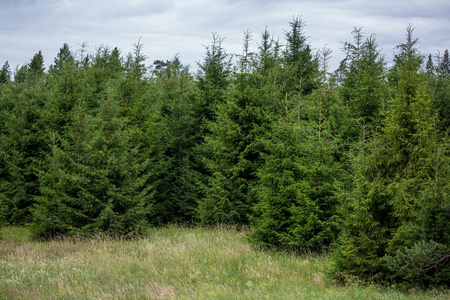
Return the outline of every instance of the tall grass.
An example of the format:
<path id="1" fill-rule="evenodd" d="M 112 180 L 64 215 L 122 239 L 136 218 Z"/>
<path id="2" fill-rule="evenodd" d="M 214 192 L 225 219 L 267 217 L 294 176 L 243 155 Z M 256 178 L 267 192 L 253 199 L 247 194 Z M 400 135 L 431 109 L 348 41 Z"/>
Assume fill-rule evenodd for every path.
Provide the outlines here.
<path id="1" fill-rule="evenodd" d="M 413 291 L 407 294 L 375 286 L 352 285 L 343 287 L 334 284 L 326 275 L 331 262 L 327 256 L 299 255 L 254 250 L 246 241 L 245 232 L 223 227 L 212 229 L 173 226 L 168 228 L 150 229 L 145 238 L 130 240 L 100 236 L 89 238 L 67 238 L 46 242 L 31 241 L 27 231 L 21 228 L 4 228 L 0 245 L 0 299 L 7 299 L 366 299 L 449 299 L 450 294 L 443 292 L 429 292 Z"/>

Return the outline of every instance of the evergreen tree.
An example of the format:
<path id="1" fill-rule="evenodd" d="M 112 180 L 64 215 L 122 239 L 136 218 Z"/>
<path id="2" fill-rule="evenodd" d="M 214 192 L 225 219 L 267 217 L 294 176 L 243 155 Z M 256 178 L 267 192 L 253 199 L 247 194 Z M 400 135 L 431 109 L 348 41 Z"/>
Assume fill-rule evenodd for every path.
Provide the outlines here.
<path id="1" fill-rule="evenodd" d="M 201 197 L 202 165 L 201 158 L 197 152 L 197 145 L 202 142 L 202 138 L 199 134 L 201 124 L 197 123 L 193 115 L 193 106 L 198 98 L 198 92 L 193 78 L 189 73 L 188 67 L 183 66 L 177 56 L 172 61 L 156 61 L 157 67 L 157 73 L 156 84 L 159 90 L 159 119 L 156 130 L 161 132 L 159 143 L 161 154 L 158 158 L 160 166 L 159 176 L 157 182 L 157 191 L 155 208 L 157 217 L 153 221 L 158 223 L 179 222 L 191 222 L 197 219 L 196 213 L 197 201 Z"/>
<path id="2" fill-rule="evenodd" d="M 407 251 L 419 243 L 429 243 L 433 240 L 444 247 L 448 247 L 448 235 L 443 232 L 449 231 L 449 223 L 445 221 L 437 226 L 425 225 L 430 222 L 436 222 L 433 216 L 440 215 L 440 220 L 446 214 L 447 200 L 438 197 L 433 200 L 427 194 L 429 178 L 432 178 L 432 163 L 436 145 L 443 146 L 433 138 L 433 118 L 431 112 L 430 100 L 424 76 L 420 71 L 422 59 L 416 48 L 417 39 L 412 38 L 413 29 L 410 25 L 407 29 L 407 42 L 399 45 L 400 52 L 396 58 L 397 68 L 399 73 L 396 93 L 391 100 L 386 122 L 380 135 L 375 134 L 371 142 L 367 142 L 354 163 L 355 171 L 355 190 L 342 194 L 343 229 L 338 250 L 337 266 L 339 270 L 356 275 L 362 275 L 375 279 L 385 279 L 406 280 L 419 284 L 442 283 L 449 279 L 438 269 L 443 266 L 436 264 L 433 268 L 421 273 L 421 279 L 413 278 L 400 270 L 389 271 L 387 262 L 398 259 Z M 438 183 L 448 175 L 440 168 L 436 178 Z M 444 183 L 438 189 L 448 190 L 448 183 Z"/>
<path id="3" fill-rule="evenodd" d="M 261 43 L 258 47 L 258 53 L 256 54 L 255 65 L 258 72 L 263 76 L 267 76 L 271 70 L 277 66 L 280 62 L 280 51 L 281 45 L 276 41 L 271 36 L 267 28 L 261 33 Z"/>
<path id="4" fill-rule="evenodd" d="M 28 67 L 27 65 L 23 65 L 19 68 L 20 67 L 16 67 L 16 70 L 14 76 L 14 81 L 17 83 L 21 83 L 25 82 L 25 81 L 27 77 L 29 72 Z"/>
<path id="5" fill-rule="evenodd" d="M 4 212 L 3 217 L 8 224 L 23 225 L 30 221 L 30 209 L 34 202 L 34 197 L 39 194 L 37 179 L 37 171 L 43 145 L 42 141 L 41 122 L 42 107 L 45 102 L 45 76 L 33 75 L 26 67 L 21 69 L 20 80 L 14 82 L 14 84 L 2 85 L 2 92 L 0 96 L 0 111 L 2 119 L 0 122 L 2 139 L 2 175 L 0 179 L 0 190 L 2 194 L 1 205 Z"/>
<path id="6" fill-rule="evenodd" d="M 206 167 L 211 174 L 204 198 L 199 201 L 199 216 L 202 223 L 209 224 L 223 223 L 248 224 L 252 214 L 252 208 L 256 200 L 254 188 L 257 181 L 257 171 L 260 161 L 259 139 L 267 125 L 266 116 L 263 111 L 265 98 L 262 93 L 261 84 L 262 77 L 258 74 L 248 73 L 249 69 L 248 41 L 250 37 L 247 33 L 244 43 L 244 52 L 240 59 L 241 73 L 234 74 L 233 83 L 227 91 L 225 101 L 218 106 L 217 120 L 210 125 L 211 135 L 206 137 L 206 145 L 208 155 L 205 159 Z"/>
<path id="7" fill-rule="evenodd" d="M 196 77 L 200 94 L 199 102 L 196 106 L 197 111 L 195 112 L 198 122 L 203 123 L 202 135 L 208 135 L 207 123 L 216 120 L 216 110 L 218 105 L 224 102 L 225 92 L 228 86 L 231 69 L 230 55 L 225 50 L 222 46 L 223 38 L 220 38 L 217 34 L 213 34 L 213 40 L 210 46 L 206 47 L 205 57 L 203 58 L 203 62 L 198 64 L 199 69 Z"/>
<path id="8" fill-rule="evenodd" d="M 55 61 L 55 65 L 50 67 L 47 80 L 48 84 L 47 93 L 48 99 L 45 105 L 44 125 L 46 129 L 46 133 L 53 132 L 63 135 L 67 124 L 70 123 L 72 115 L 71 112 L 79 99 L 82 98 L 84 101 L 85 95 L 91 91 L 86 84 L 85 77 L 78 69 L 75 61 L 70 53 L 64 52 L 69 49 L 66 43 L 58 55 L 59 59 Z"/>
<path id="9" fill-rule="evenodd" d="M 59 70 L 62 66 L 66 65 L 66 64 L 74 61 L 74 58 L 72 52 L 71 52 L 68 44 L 66 43 L 65 42 L 54 60 L 54 65 L 50 66 L 50 70 Z"/>
<path id="10" fill-rule="evenodd" d="M 291 28 L 285 35 L 286 37 L 286 49 L 284 53 L 284 58 L 287 65 L 286 66 L 288 72 L 293 72 L 294 76 L 288 76 L 288 78 L 292 78 L 286 86 L 297 91 L 300 81 L 302 94 L 307 95 L 318 87 L 316 80 L 317 72 L 317 62 L 314 58 L 306 37 L 304 31 L 305 24 L 301 17 L 297 15 L 290 24 Z"/>
<path id="11" fill-rule="evenodd" d="M 51 237 L 61 234 L 90 234 L 100 232 L 107 232 L 117 234 L 139 234 L 144 230 L 151 212 L 152 187 L 148 180 L 148 161 L 140 160 L 138 148 L 132 147 L 125 118 L 121 117 L 117 101 L 108 93 L 106 99 L 101 100 L 99 113 L 95 115 L 86 113 L 86 106 L 83 102 L 79 103 L 71 113 L 73 114 L 64 137 L 54 133 L 50 134 L 51 150 L 46 159 L 45 166 L 40 175 L 40 188 L 42 195 L 37 198 L 37 204 L 33 212 L 32 232 L 37 237 Z"/>
<path id="12" fill-rule="evenodd" d="M 441 61 L 440 60 L 439 68 L 440 72 L 441 72 L 446 75 L 450 75 L 450 58 L 448 49 L 447 48 L 444 52 L 444 54 Z"/>
<path id="13" fill-rule="evenodd" d="M 44 60 L 41 51 L 39 51 L 39 52 L 35 54 L 33 58 L 29 64 L 28 67 L 30 71 L 33 75 L 39 75 L 43 74 L 45 69 L 44 64 Z"/>
<path id="14" fill-rule="evenodd" d="M 10 81 L 11 79 L 11 75 L 10 66 L 8 62 L 7 60 L 0 71 L 0 84 L 2 84 Z"/>
<path id="15" fill-rule="evenodd" d="M 344 48 L 347 56 L 345 62 L 344 77 L 342 80 L 342 85 L 341 94 L 344 100 L 344 103 L 348 105 L 354 116 L 355 121 L 365 125 L 372 130 L 381 123 L 381 115 L 385 100 L 384 90 L 385 90 L 384 84 L 385 80 L 384 71 L 385 64 L 382 56 L 377 48 L 376 38 L 373 34 L 365 40 L 361 28 L 355 29 L 352 33 L 354 36 L 354 44 L 346 43 Z"/>
<path id="16" fill-rule="evenodd" d="M 7 223 L 8 208 L 7 203 L 10 203 L 8 192 L 12 191 L 10 184 L 11 181 L 8 170 L 8 163 L 11 159 L 8 154 L 9 145 L 8 134 L 9 120 L 13 104 L 12 89 L 12 85 L 8 82 L 4 76 L 5 81 L 0 84 L 0 227 Z M 6 75 L 3 71 L 8 69 L 4 67 L 1 74 Z"/>
<path id="17" fill-rule="evenodd" d="M 436 79 L 434 109 L 437 114 L 436 115 L 438 126 L 438 130 L 442 132 L 442 134 L 448 134 L 450 126 L 450 63 L 449 54 L 448 50 L 445 50 L 443 57 L 439 59 L 439 63 L 437 67 L 437 77 Z"/>
<path id="18" fill-rule="evenodd" d="M 327 74 L 330 50 L 324 49 L 321 57 L 323 73 L 323 88 L 307 96 L 298 95 L 298 99 L 289 99 L 286 94 L 284 104 L 285 116 L 273 122 L 270 130 L 264 140 L 264 147 L 265 151 L 262 155 L 264 163 L 259 170 L 260 183 L 258 187 L 258 202 L 255 206 L 256 215 L 251 238 L 255 243 L 270 246 L 300 250 L 319 250 L 329 245 L 334 239 L 337 233 L 336 200 L 333 194 L 333 182 L 338 176 L 338 169 L 335 164 L 332 153 L 335 142 L 330 134 L 329 116 L 331 111 L 325 104 L 331 107 L 333 100 L 327 89 Z"/>

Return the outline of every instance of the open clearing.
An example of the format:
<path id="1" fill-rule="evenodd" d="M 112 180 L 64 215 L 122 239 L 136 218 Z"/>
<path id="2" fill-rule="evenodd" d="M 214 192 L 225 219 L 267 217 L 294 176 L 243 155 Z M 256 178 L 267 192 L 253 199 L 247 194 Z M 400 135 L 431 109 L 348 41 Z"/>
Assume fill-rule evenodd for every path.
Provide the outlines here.
<path id="1" fill-rule="evenodd" d="M 14 227 L 3 228 L 0 243 L 0 299 L 7 299 L 366 299 L 450 299 L 449 292 L 426 291 L 412 291 L 405 293 L 372 285 L 353 284 L 345 286 L 337 285 L 326 275 L 332 261 L 327 256 L 299 255 L 255 250 L 246 240 L 246 233 L 223 227 L 213 229 L 172 227 L 151 229 L 144 238 L 133 240 L 116 239 L 108 237 L 82 238 L 65 238 L 48 242 L 31 241 L 27 229 Z"/>

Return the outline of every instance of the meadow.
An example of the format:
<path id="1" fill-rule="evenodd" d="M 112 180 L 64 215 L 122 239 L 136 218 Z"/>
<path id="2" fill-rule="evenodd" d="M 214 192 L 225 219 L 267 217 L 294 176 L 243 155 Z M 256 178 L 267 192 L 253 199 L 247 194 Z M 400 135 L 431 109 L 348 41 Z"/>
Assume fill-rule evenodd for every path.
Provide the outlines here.
<path id="1" fill-rule="evenodd" d="M 2 230 L 0 244 L 0 299 L 366 299 L 450 299 L 450 293 L 443 291 L 427 291 L 413 290 L 405 292 L 379 286 L 354 282 L 344 286 L 336 284 L 327 274 L 332 262 L 329 255 L 298 254 L 259 250 L 251 246 L 246 237 L 248 232 L 227 227 L 205 228 L 188 228 L 180 226 L 170 226 L 165 228 L 153 228 L 142 238 L 129 240 L 99 235 L 91 238 L 74 237 L 43 241 L 32 240 L 27 229 L 19 227 L 7 227 Z"/>

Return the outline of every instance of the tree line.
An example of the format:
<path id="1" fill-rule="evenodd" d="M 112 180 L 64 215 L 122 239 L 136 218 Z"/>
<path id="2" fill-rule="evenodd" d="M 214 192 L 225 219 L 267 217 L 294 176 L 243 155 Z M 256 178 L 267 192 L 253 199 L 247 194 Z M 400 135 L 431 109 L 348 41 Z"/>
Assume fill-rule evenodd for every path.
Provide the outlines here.
<path id="1" fill-rule="evenodd" d="M 274 38 L 267 29 L 261 33 L 256 51 L 250 51 L 253 35 L 245 31 L 242 54 L 230 54 L 222 46 L 223 39 L 215 33 L 194 73 L 175 56 L 172 60 L 157 60 L 148 66 L 139 41 L 130 54 L 122 55 L 119 49 L 101 46 L 90 54 L 85 43 L 75 52 L 65 43 L 47 71 L 41 51 L 12 74 L 7 61 L 0 71 L 0 224 L 28 226 L 36 238 L 50 238 L 60 235 L 89 235 L 101 232 L 131 236 L 142 234 L 150 226 L 178 223 L 198 225 L 231 224 L 251 227 L 250 240 L 261 247 L 299 251 L 331 250 L 333 256 L 335 277 L 344 281 L 355 276 L 369 280 L 426 286 L 450 284 L 450 207 L 449 182 L 450 68 L 449 53 L 425 56 L 419 52 L 413 27 L 407 26 L 405 42 L 399 44 L 390 67 L 381 53 L 374 34 L 366 36 L 360 27 L 352 31 L 353 40 L 344 44 L 345 58 L 335 72 L 330 70 L 331 49 L 325 47 L 314 53 L 304 33 L 305 24 L 299 16 L 290 22 L 283 41 Z"/>

